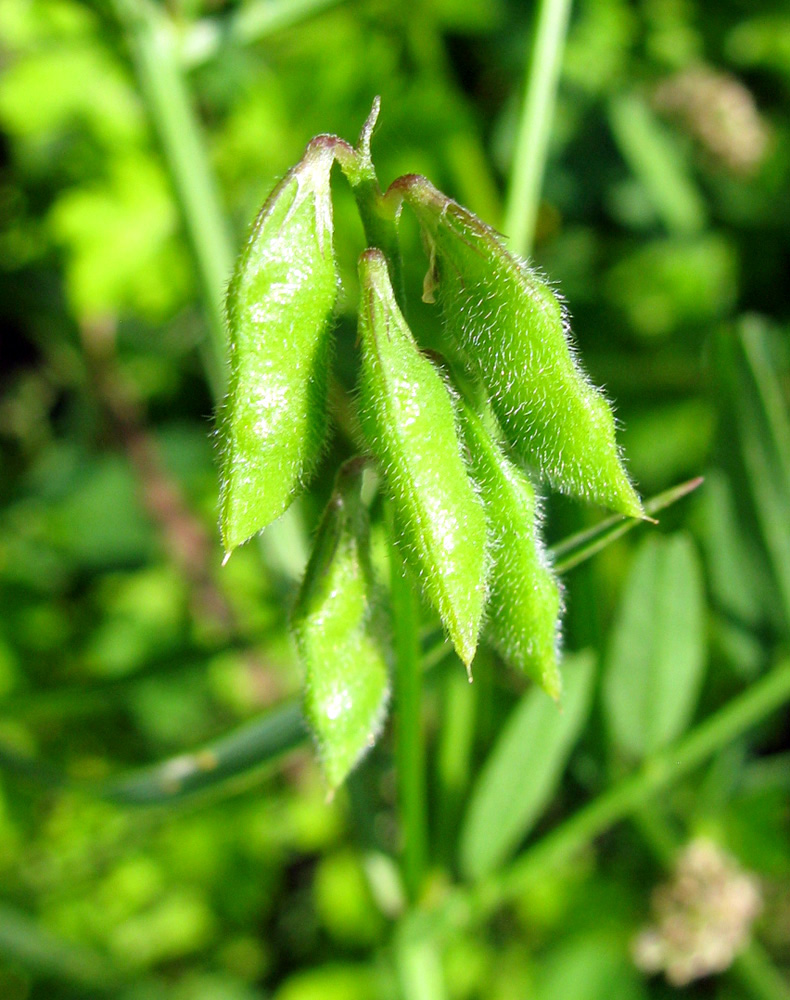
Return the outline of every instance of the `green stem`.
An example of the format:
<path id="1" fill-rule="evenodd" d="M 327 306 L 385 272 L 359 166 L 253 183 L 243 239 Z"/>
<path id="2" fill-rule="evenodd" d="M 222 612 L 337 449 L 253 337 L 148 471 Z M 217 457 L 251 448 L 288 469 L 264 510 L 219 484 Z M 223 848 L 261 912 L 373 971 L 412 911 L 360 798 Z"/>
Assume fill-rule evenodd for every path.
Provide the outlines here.
<path id="1" fill-rule="evenodd" d="M 257 42 L 277 31 L 281 31 L 339 4 L 342 0 L 263 0 L 258 2 L 248 3 L 236 8 L 233 13 L 225 17 L 204 18 L 191 25 L 184 34 L 180 47 L 180 58 L 184 66 L 191 67 L 202 64 L 217 56 L 225 46 L 231 49 Z"/>
<path id="2" fill-rule="evenodd" d="M 766 952 L 758 942 L 752 941 L 749 945 L 733 962 L 733 972 L 758 1000 L 790 1000 L 790 984 L 774 965 Z"/>
<path id="3" fill-rule="evenodd" d="M 427 828 L 424 751 L 422 729 L 422 669 L 419 636 L 419 612 L 415 586 L 394 544 L 390 542 L 391 575 L 391 601 L 393 622 L 395 662 L 396 734 L 395 757 L 401 818 L 402 862 L 404 882 L 412 900 L 418 896 L 425 868 L 427 848 Z"/>
<path id="4" fill-rule="evenodd" d="M 642 525 L 644 521 L 619 515 L 614 515 L 591 527 L 568 537 L 551 548 L 549 554 L 556 572 L 562 574 L 586 561 L 624 534 L 636 527 Z M 651 516 L 670 506 L 698 488 L 704 481 L 703 477 L 697 477 L 653 497 L 643 504 L 645 514 Z"/>
<path id="5" fill-rule="evenodd" d="M 442 723 L 440 728 L 436 768 L 438 781 L 438 796 L 437 815 L 440 826 L 438 833 L 438 852 L 450 869 L 454 864 L 455 836 L 469 779 L 471 758 L 474 743 L 477 701 L 476 692 L 463 672 L 453 669 L 442 680 Z"/>
<path id="6" fill-rule="evenodd" d="M 402 1000 L 446 1000 L 447 996 L 440 956 L 436 947 L 436 942 L 423 936 L 411 926 L 411 918 L 407 916 L 400 924 L 395 937 L 395 955 L 397 972 Z"/>
<path id="7" fill-rule="evenodd" d="M 125 30 L 139 84 L 159 139 L 178 203 L 195 264 L 208 327 L 209 338 L 203 348 L 203 359 L 208 379 L 217 402 L 225 393 L 226 338 L 223 305 L 225 286 L 231 274 L 234 258 L 200 126 L 180 66 L 174 33 L 165 15 L 147 0 L 114 0 L 117 15 Z"/>
<path id="8" fill-rule="evenodd" d="M 352 150 L 341 142 L 335 148 L 336 157 L 353 191 L 364 230 L 368 247 L 380 249 L 385 255 L 389 263 L 394 293 L 402 313 L 407 316 L 401 258 L 397 224 L 399 201 L 387 200 L 382 193 L 370 154 L 370 142 L 380 109 L 380 98 L 376 97 L 367 120 L 363 126 L 357 148 Z"/>
<path id="9" fill-rule="evenodd" d="M 571 0 L 540 0 L 532 52 L 526 83 L 526 89 L 518 129 L 505 214 L 504 230 L 509 235 L 511 250 L 523 256 L 528 256 L 532 247 L 540 195 L 547 157 L 549 141 L 571 4 Z"/>
<path id="10" fill-rule="evenodd" d="M 698 726 L 675 746 L 658 753 L 638 770 L 584 807 L 526 851 L 509 867 L 472 887 L 459 889 L 446 898 L 439 912 L 433 915 L 433 925 L 437 932 L 449 925 L 481 920 L 520 895 L 551 868 L 567 860 L 617 823 L 628 817 L 711 755 L 790 700 L 790 662 L 783 663 Z"/>

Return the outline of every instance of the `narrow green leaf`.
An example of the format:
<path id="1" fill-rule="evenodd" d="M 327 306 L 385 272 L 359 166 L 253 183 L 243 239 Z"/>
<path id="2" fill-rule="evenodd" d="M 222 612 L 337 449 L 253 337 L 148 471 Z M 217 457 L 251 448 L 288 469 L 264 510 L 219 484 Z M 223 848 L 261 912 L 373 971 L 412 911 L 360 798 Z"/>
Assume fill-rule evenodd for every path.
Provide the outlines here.
<path id="1" fill-rule="evenodd" d="M 700 497 L 697 508 L 699 533 L 702 537 L 709 585 L 714 604 L 738 622 L 748 625 L 752 629 L 764 620 L 767 603 L 773 584 L 755 543 L 752 532 L 745 532 L 736 504 L 733 486 L 728 476 L 722 470 L 714 469 L 705 475 L 705 488 Z"/>
<path id="2" fill-rule="evenodd" d="M 97 785 L 86 785 L 74 782 L 75 786 L 112 801 L 127 805 L 158 805 L 176 802 L 194 793 L 207 791 L 276 759 L 306 740 L 306 731 L 297 703 L 288 703 L 238 727 L 233 731 L 195 750 L 131 772 Z"/>
<path id="3" fill-rule="evenodd" d="M 262 208 L 238 261 L 228 292 L 227 306 L 231 365 L 229 395 L 221 418 L 222 464 L 220 523 L 224 546 L 228 553 L 280 516 L 304 487 L 320 455 L 327 429 L 327 396 L 331 318 L 337 294 L 337 279 L 332 242 L 332 214 L 329 177 L 334 155 L 331 143 L 319 137 L 310 144 L 302 160 L 286 175 Z"/>
<path id="4" fill-rule="evenodd" d="M 692 717 L 702 681 L 705 664 L 705 606 L 701 568 L 695 548 L 688 536 L 677 534 L 672 536 L 649 535 L 639 548 L 624 586 L 623 596 L 612 629 L 603 682 L 604 705 L 609 726 L 616 742 L 630 754 L 640 758 L 654 753 L 683 733 Z"/>
<path id="5" fill-rule="evenodd" d="M 0 769 L 52 788 L 68 788 L 127 806 L 151 806 L 175 803 L 196 793 L 205 792 L 221 787 L 231 779 L 251 773 L 299 745 L 308 737 L 298 704 L 290 702 L 242 725 L 230 732 L 194 750 L 122 774 L 104 781 L 85 781 L 76 779 L 45 761 L 22 754 L 7 746 L 0 745 Z"/>
<path id="6" fill-rule="evenodd" d="M 391 189 L 394 197 L 400 193 L 418 215 L 430 247 L 431 265 L 425 288 L 426 300 L 431 301 L 437 288 L 448 328 L 468 364 L 486 386 L 495 413 L 513 449 L 527 463 L 537 468 L 555 488 L 574 496 L 602 503 L 621 513 L 638 518 L 643 516 L 642 506 L 626 474 L 615 438 L 614 415 L 603 395 L 593 387 L 580 368 L 568 341 L 568 318 L 561 301 L 546 281 L 507 251 L 500 237 L 470 212 L 441 193 L 423 177 L 411 175 L 398 179 Z"/>
<path id="7" fill-rule="evenodd" d="M 790 626 L 790 530 L 788 526 L 788 512 L 790 508 L 790 421 L 788 401 L 778 376 L 772 347 L 773 333 L 765 322 L 756 317 L 747 317 L 742 322 L 735 341 L 735 378 L 729 373 L 744 463 L 760 529 L 783 603 L 786 624 Z"/>
<path id="8" fill-rule="evenodd" d="M 564 689 L 561 709 L 557 707 L 541 690 L 533 689 L 524 696 L 509 717 L 474 787 L 460 835 L 460 863 L 465 876 L 476 879 L 492 873 L 507 859 L 531 830 L 554 793 L 569 755 L 580 732 L 589 709 L 594 671 L 594 658 L 589 652 L 567 657 L 564 666 Z"/>
<path id="9" fill-rule="evenodd" d="M 362 369 L 360 393 L 362 427 L 370 447 L 384 470 L 386 485 L 394 504 L 406 561 L 416 572 L 426 593 L 437 610 L 462 661 L 469 667 L 477 646 L 485 594 L 486 528 L 484 511 L 468 477 L 461 454 L 452 402 L 444 381 L 431 362 L 421 354 L 396 303 L 385 258 L 379 250 L 368 249 L 360 258 Z"/>

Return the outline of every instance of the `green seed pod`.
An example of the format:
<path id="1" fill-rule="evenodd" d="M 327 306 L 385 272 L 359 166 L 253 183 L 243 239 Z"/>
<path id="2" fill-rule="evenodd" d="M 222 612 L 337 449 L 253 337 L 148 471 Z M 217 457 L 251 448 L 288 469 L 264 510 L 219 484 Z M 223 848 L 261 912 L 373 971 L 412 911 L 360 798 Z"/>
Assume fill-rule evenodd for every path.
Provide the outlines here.
<path id="1" fill-rule="evenodd" d="M 379 250 L 369 249 L 362 254 L 359 265 L 361 294 L 359 326 L 362 343 L 362 369 L 360 395 L 362 429 L 383 469 L 405 545 L 405 558 L 420 577 L 427 595 L 437 610 L 462 661 L 469 667 L 476 649 L 485 596 L 486 530 L 484 511 L 471 485 L 461 455 L 452 401 L 443 380 L 430 361 L 421 354 L 396 303 L 385 258 Z"/>
<path id="2" fill-rule="evenodd" d="M 227 295 L 227 312 L 230 342 L 230 390 L 220 425 L 223 453 L 220 504 L 221 533 L 227 554 L 280 516 L 303 489 L 321 453 L 327 430 L 327 384 L 332 314 L 337 294 L 337 279 L 332 242 L 332 216 L 329 178 L 334 156 L 331 144 L 321 137 L 310 144 L 304 156 L 272 192 L 255 221 L 248 242 L 240 254 Z"/>
<path id="3" fill-rule="evenodd" d="M 549 566 L 539 533 L 539 512 L 534 489 L 527 475 L 507 459 L 479 416 L 464 403 L 461 408 L 461 425 L 469 456 L 470 471 L 485 505 L 492 561 L 489 573 L 485 634 L 506 662 L 539 683 L 552 698 L 559 699 L 561 680 L 558 666 L 560 587 Z"/>
<path id="4" fill-rule="evenodd" d="M 388 695 L 388 666 L 385 652 L 387 631 L 372 582 L 367 515 L 360 497 L 359 463 L 352 460 L 339 470 L 333 494 L 321 522 L 292 619 L 292 626 L 306 673 L 304 711 L 318 747 L 327 781 L 334 791 L 374 741 L 384 718 Z"/>
<path id="5" fill-rule="evenodd" d="M 412 175 L 396 180 L 394 187 L 415 210 L 430 244 L 431 268 L 426 281 L 425 298 L 430 302 L 437 287 L 446 321 L 470 368 L 477 373 L 488 389 L 495 414 L 517 455 L 544 475 L 555 488 L 574 496 L 601 503 L 628 516 L 643 517 L 643 509 L 622 465 L 616 442 L 614 416 L 605 398 L 584 376 L 568 342 L 568 318 L 556 294 L 533 271 L 507 251 L 499 235 L 467 210 L 441 193 L 423 177 Z"/>

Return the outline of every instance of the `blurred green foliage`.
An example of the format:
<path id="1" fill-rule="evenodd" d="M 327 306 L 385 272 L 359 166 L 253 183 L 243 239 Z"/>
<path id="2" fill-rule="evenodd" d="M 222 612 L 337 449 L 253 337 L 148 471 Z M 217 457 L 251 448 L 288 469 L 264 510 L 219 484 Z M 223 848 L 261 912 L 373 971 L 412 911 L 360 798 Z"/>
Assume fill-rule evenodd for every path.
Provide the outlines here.
<path id="1" fill-rule="evenodd" d="M 166 142 L 168 107 L 176 137 L 194 129 L 220 209 L 215 258 L 234 253 L 260 203 L 315 133 L 331 131 L 353 140 L 377 92 L 383 104 L 374 150 L 381 181 L 419 171 L 494 225 L 501 225 L 534 9 L 515 0 L 176 0 L 161 6 L 136 0 L 5 0 L 0 7 L 0 610 L 0 996 L 5 1000 L 113 996 L 128 1000 L 390 1000 L 416 981 L 426 1000 L 495 1000 L 667 996 L 669 987 L 636 971 L 628 952 L 673 849 L 698 832 L 712 836 L 761 879 L 765 910 L 755 929 L 761 947 L 724 975 L 686 988 L 692 996 L 787 998 L 790 961 L 790 749 L 785 718 L 775 712 L 663 793 L 651 810 L 550 868 L 477 929 L 457 923 L 435 953 L 408 948 L 391 731 L 331 803 L 290 703 L 302 680 L 285 624 L 334 467 L 354 446 L 342 399 L 354 375 L 343 364 L 355 334 L 356 258 L 363 245 L 350 196 L 337 185 L 336 229 L 341 275 L 335 442 L 310 495 L 220 571 L 210 385 L 204 369 L 211 290 L 190 223 L 189 191 Z M 790 12 L 774 0 L 578 0 L 573 6 L 534 258 L 567 297 L 585 366 L 616 403 L 631 471 L 646 496 L 703 473 L 703 488 L 566 576 L 566 650 L 598 664 L 587 722 L 567 718 L 550 760 L 527 744 L 540 707 L 492 657 L 480 657 L 471 689 L 439 645 L 427 610 L 425 715 L 430 865 L 421 903 L 427 913 L 458 882 L 499 866 L 616 783 L 632 764 L 757 683 L 787 653 L 790 622 L 790 295 Z M 588 526 L 600 515 L 557 498 L 546 509 L 550 543 Z M 167 71 L 186 88 L 188 121 L 167 96 L 157 112 L 151 89 Z M 406 280 L 417 295 L 423 275 L 416 227 L 405 225 L 413 250 Z M 511 796 L 543 767 L 546 784 L 510 806 Z M 429 343 L 431 316 L 418 306 L 412 321 Z M 161 46 L 144 72 L 151 38 Z"/>

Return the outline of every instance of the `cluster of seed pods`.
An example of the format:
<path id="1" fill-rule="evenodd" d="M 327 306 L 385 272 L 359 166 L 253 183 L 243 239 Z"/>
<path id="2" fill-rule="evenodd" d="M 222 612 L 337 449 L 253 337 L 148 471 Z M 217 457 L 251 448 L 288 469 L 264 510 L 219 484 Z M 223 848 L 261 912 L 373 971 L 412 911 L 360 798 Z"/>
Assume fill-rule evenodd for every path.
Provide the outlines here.
<path id="1" fill-rule="evenodd" d="M 370 241 L 376 227 L 367 225 L 377 206 L 386 205 L 394 225 L 403 203 L 415 211 L 431 253 L 425 299 L 437 298 L 444 323 L 470 378 L 485 390 L 474 400 L 466 399 L 446 368 L 420 349 L 406 321 L 393 285 L 391 247 L 372 245 L 360 255 L 359 337 L 361 360 L 357 402 L 364 455 L 342 466 L 314 544 L 291 623 L 305 671 L 305 714 L 316 741 L 329 785 L 336 788 L 372 743 L 385 714 L 388 695 L 389 625 L 370 566 L 367 512 L 359 492 L 365 460 L 376 462 L 394 513 L 389 523 L 404 561 L 438 615 L 468 672 L 482 634 L 511 666 L 538 682 L 555 700 L 560 697 L 559 651 L 561 590 L 542 545 L 533 476 L 572 496 L 601 503 L 627 516 L 643 517 L 642 507 L 623 467 L 608 401 L 586 379 L 570 346 L 566 313 L 552 288 L 512 255 L 494 231 L 419 175 L 400 177 L 382 197 L 369 158 L 370 122 L 356 151 L 336 137 L 317 137 L 267 200 L 239 257 L 227 300 L 231 368 L 230 391 L 219 422 L 222 447 L 221 532 L 227 554 L 275 520 L 308 485 L 329 428 L 328 380 L 337 279 L 332 242 L 331 166 L 337 158 L 355 189 Z"/>

